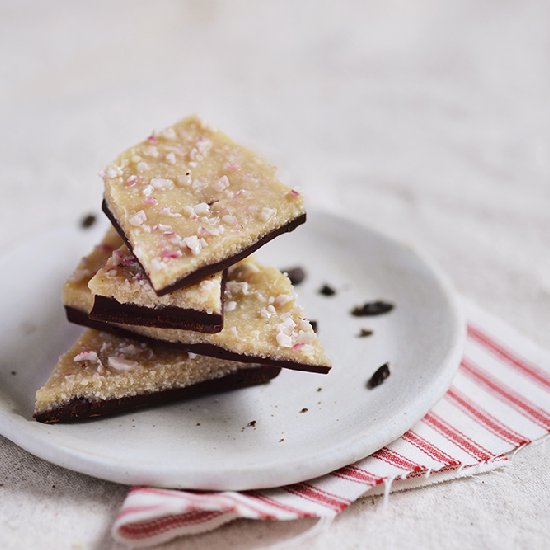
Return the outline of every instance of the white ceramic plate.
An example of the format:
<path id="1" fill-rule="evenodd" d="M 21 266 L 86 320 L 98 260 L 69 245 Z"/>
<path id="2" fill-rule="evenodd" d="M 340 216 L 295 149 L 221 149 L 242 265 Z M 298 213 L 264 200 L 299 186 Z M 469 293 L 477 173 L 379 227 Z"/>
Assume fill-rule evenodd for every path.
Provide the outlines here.
<path id="1" fill-rule="evenodd" d="M 369 229 L 319 211 L 310 215 L 307 224 L 289 235 L 274 240 L 257 255 L 280 268 L 303 265 L 309 274 L 305 283 L 296 290 L 309 317 L 319 321 L 319 334 L 334 365 L 329 375 L 284 371 L 272 384 L 81 424 L 49 426 L 32 421 L 35 390 L 44 383 L 58 356 L 66 350 L 82 330 L 65 322 L 61 299 L 62 282 L 101 234 L 103 226 L 86 231 L 69 227 L 40 236 L 0 258 L 1 288 L 0 433 L 35 455 L 67 468 L 120 483 L 201 489 L 238 490 L 278 486 L 312 478 L 358 460 L 394 440 L 422 417 L 444 393 L 459 363 L 463 340 L 463 324 L 453 291 L 444 277 L 412 247 L 399 243 Z M 385 316 L 357 319 L 348 314 L 353 306 L 379 297 L 396 303 L 396 309 Z M 393 366 L 391 375 L 381 387 L 367 391 L 365 384 L 373 372 L 388 360 Z M 324 281 L 337 288 L 337 295 L 329 298 L 316 293 Z M 367 339 L 355 337 L 361 327 L 373 328 L 375 334 Z M 245 426 L 255 419 L 257 428 Z"/>

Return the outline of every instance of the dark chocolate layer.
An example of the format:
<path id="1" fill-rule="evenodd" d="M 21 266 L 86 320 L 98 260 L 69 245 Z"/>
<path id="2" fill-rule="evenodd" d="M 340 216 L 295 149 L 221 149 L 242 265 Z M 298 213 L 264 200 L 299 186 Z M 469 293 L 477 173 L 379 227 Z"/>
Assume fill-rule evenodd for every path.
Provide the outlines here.
<path id="1" fill-rule="evenodd" d="M 205 312 L 191 309 L 185 309 L 174 306 L 161 306 L 154 308 L 128 303 L 123 304 L 112 298 L 96 295 L 90 317 L 92 319 L 105 322 L 163 328 L 188 330 L 206 333 L 217 333 L 223 329 L 223 314 L 209 314 Z"/>
<path id="2" fill-rule="evenodd" d="M 266 235 L 250 246 L 238 253 L 221 261 L 203 267 L 167 286 L 161 289 L 154 291 L 160 296 L 164 295 L 180 288 L 187 286 L 200 280 L 207 276 L 227 268 L 250 255 L 262 246 L 279 235 L 292 231 L 300 225 L 306 222 L 306 214 L 304 213 L 276 230 Z M 133 249 L 117 220 L 109 208 L 105 199 L 102 201 L 102 209 L 128 247 L 133 253 Z M 148 278 L 145 268 L 143 270 Z"/>
<path id="3" fill-rule="evenodd" d="M 67 318 L 70 322 L 93 328 L 97 330 L 111 333 L 121 337 L 130 338 L 144 342 L 158 345 L 159 343 L 170 346 L 185 351 L 190 351 L 201 355 L 220 358 L 222 359 L 247 363 L 254 363 L 260 365 L 273 366 L 287 368 L 292 370 L 303 371 L 326 374 L 330 371 L 331 367 L 324 365 L 312 365 L 286 360 L 278 360 L 263 357 L 243 355 L 212 344 L 198 343 L 187 343 L 173 342 L 155 339 L 139 334 L 124 328 L 99 321 L 90 319 L 87 313 L 81 310 L 69 306 L 65 306 Z"/>
<path id="4" fill-rule="evenodd" d="M 76 398 L 61 406 L 39 413 L 35 413 L 34 418 L 39 422 L 52 424 L 62 422 L 73 422 L 127 412 L 147 407 L 160 405 L 184 399 L 200 397 L 208 394 L 234 390 L 266 383 L 277 376 L 281 369 L 276 367 L 258 367 L 247 369 L 243 369 L 220 378 L 208 380 L 186 387 L 102 401 L 91 401 L 81 398 Z"/>

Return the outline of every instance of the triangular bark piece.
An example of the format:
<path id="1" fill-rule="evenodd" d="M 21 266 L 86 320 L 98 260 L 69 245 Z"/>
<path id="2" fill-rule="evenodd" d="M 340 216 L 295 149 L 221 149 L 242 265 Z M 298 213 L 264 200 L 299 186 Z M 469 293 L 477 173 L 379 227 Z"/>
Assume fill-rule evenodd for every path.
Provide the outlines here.
<path id="1" fill-rule="evenodd" d="M 148 406 L 164 404 L 175 400 L 246 387 L 267 382 L 279 374 L 280 369 L 262 367 L 189 354 L 162 344 L 148 344 L 92 330 L 86 330 L 69 351 L 60 358 L 46 384 L 37 391 L 34 416 L 37 421 L 47 423 L 68 422 L 120 413 Z"/>
<path id="2" fill-rule="evenodd" d="M 162 295 L 195 282 L 213 273 L 219 272 L 247 256 L 273 238 L 305 222 L 305 211 L 301 195 L 278 181 L 274 168 L 254 153 L 234 142 L 221 132 L 210 129 L 195 117 L 189 117 L 163 130 L 121 154 L 104 171 L 104 210 L 138 260 L 156 293 Z"/>

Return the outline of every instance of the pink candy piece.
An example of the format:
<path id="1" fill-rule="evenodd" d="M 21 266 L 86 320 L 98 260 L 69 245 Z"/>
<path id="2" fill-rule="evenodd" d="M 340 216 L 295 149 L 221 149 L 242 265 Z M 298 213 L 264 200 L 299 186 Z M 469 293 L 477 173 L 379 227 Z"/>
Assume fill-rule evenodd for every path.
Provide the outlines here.
<path id="1" fill-rule="evenodd" d="M 293 350 L 298 350 L 302 349 L 305 344 L 303 343 L 298 343 L 293 345 Z"/>
<path id="2" fill-rule="evenodd" d="M 297 197 L 301 195 L 300 194 L 299 192 L 295 190 L 291 190 L 289 193 L 289 195 L 293 197 Z"/>
<path id="3" fill-rule="evenodd" d="M 158 201 L 153 197 L 147 197 L 144 199 L 144 203 L 153 205 L 157 205 L 158 203 Z"/>
<path id="4" fill-rule="evenodd" d="M 137 183 L 138 179 L 139 178 L 135 175 L 132 175 L 128 177 L 126 181 L 126 187 L 132 187 Z"/>
<path id="5" fill-rule="evenodd" d="M 153 133 L 147 137 L 147 140 L 151 142 L 155 142 L 157 139 L 156 135 Z"/>
<path id="6" fill-rule="evenodd" d="M 163 234 L 165 236 L 171 236 L 175 235 L 175 232 L 170 230 L 168 231 L 164 231 Z"/>
<path id="7" fill-rule="evenodd" d="M 225 165 L 225 169 L 230 172 L 232 172 L 240 169 L 240 165 L 236 163 L 232 162 L 230 162 Z"/>
<path id="8" fill-rule="evenodd" d="M 182 256 L 182 252 L 179 250 L 175 250 L 164 249 L 161 253 L 161 258 L 168 258 L 172 259 L 173 258 L 177 258 Z"/>

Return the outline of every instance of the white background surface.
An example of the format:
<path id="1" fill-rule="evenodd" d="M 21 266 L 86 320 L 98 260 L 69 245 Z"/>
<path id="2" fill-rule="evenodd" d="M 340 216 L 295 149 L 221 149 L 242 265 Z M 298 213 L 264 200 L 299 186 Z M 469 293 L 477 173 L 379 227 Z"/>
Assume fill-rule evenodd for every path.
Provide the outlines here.
<path id="1" fill-rule="evenodd" d="M 0 251 L 46 227 L 76 223 L 82 212 L 97 210 L 102 186 L 96 172 L 122 148 L 181 116 L 193 111 L 263 153 L 280 167 L 280 176 L 291 185 L 301 185 L 311 205 L 332 209 L 423 247 L 439 261 L 462 292 L 549 348 L 550 298 L 550 34 L 550 6 L 547 2 L 457 1 L 322 2 L 274 1 L 22 2 L 0 1 L 0 118 L 2 122 Z M 550 495 L 549 448 L 544 446 L 527 450 L 502 472 L 392 496 L 385 512 L 370 497 L 342 514 L 330 529 L 307 546 L 315 548 L 413 548 L 544 548 L 549 536 Z M 0 439 L 0 547 L 5 548 L 109 548 L 108 529 L 127 489 L 52 467 Z M 301 530 L 306 525 L 236 523 L 215 533 L 173 544 L 173 548 L 250 547 L 276 542 Z M 40 268 L 31 257 L 25 269 L 36 270 L 39 285 Z"/>

